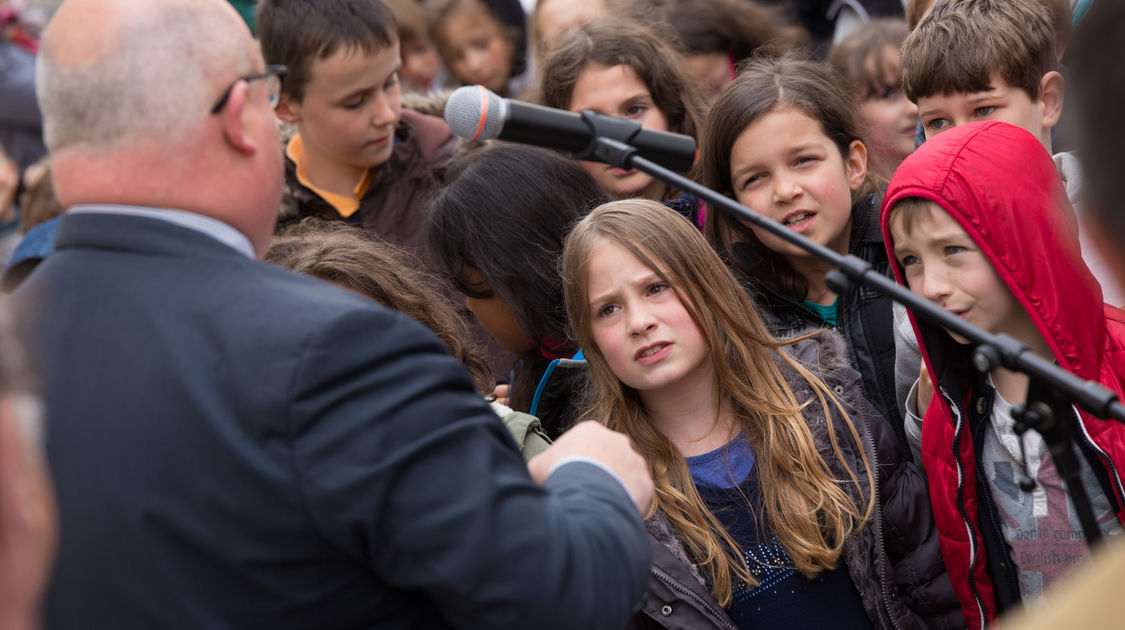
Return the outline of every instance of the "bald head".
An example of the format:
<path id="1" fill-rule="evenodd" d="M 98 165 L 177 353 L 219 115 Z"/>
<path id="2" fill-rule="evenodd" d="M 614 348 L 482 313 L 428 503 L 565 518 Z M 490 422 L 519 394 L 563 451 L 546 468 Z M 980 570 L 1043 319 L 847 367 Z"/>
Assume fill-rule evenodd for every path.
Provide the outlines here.
<path id="1" fill-rule="evenodd" d="M 37 91 L 44 120 L 44 137 L 51 152 L 74 147 L 92 151 L 108 151 L 140 141 L 174 144 L 204 123 L 211 107 L 233 74 L 250 73 L 256 53 L 250 34 L 229 3 L 221 0 L 68 0 L 58 9 L 43 38 L 37 69 Z"/>

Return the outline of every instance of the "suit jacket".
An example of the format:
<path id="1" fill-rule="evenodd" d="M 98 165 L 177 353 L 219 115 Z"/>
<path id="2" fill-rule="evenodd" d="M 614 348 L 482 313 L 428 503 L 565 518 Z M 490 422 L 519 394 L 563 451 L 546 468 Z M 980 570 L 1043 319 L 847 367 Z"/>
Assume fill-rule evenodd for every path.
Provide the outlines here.
<path id="1" fill-rule="evenodd" d="M 47 599 L 48 628 L 444 628 L 621 628 L 646 584 L 649 553 L 644 527 L 622 485 L 595 465 L 574 462 L 558 469 L 543 489 L 532 482 L 508 432 L 437 339 L 419 324 L 345 290 L 249 259 L 203 233 L 147 217 L 82 214 L 62 218 L 54 251 L 12 298 L 23 334 L 33 343 L 35 370 L 45 377 L 48 458 L 57 488 L 61 519 L 60 552 Z"/>

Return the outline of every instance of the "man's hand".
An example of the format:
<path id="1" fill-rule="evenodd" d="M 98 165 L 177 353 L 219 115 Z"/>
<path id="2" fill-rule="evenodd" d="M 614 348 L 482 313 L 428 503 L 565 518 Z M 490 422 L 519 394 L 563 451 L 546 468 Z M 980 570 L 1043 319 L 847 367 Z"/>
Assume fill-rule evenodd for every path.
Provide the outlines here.
<path id="1" fill-rule="evenodd" d="M 506 406 L 510 405 L 510 384 L 502 383 L 497 385 L 492 393 L 494 397 L 494 401 L 498 403 Z"/>
<path id="2" fill-rule="evenodd" d="M 558 438 L 551 447 L 531 460 L 528 465 L 531 476 L 540 486 L 546 482 L 548 474 L 556 463 L 567 457 L 584 457 L 594 460 L 611 470 L 622 482 L 633 499 L 638 510 L 643 515 L 647 514 L 651 504 L 653 493 L 653 483 L 645 461 L 633 448 L 625 435 L 610 430 L 595 422 L 587 421 L 576 425 Z"/>

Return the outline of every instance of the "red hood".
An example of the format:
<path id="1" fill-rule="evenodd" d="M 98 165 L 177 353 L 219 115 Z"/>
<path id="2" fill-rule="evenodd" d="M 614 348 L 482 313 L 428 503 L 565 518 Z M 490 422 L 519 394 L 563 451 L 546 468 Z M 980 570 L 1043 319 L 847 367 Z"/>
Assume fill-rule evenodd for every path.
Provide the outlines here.
<path id="1" fill-rule="evenodd" d="M 964 124 L 926 142 L 903 162 L 891 180 L 883 202 L 880 223 L 897 282 L 905 284 L 901 267 L 895 261 L 888 221 L 889 209 L 904 198 L 919 197 L 937 203 L 967 231 L 1034 322 L 1062 367 L 1085 379 L 1097 379 L 1106 335 L 1101 289 L 1082 259 L 1076 237 L 1078 225 L 1053 161 L 1038 140 L 1024 129 L 998 122 Z M 912 318 L 927 360 L 949 355 L 931 346 L 938 338 L 951 345 L 953 340 L 929 324 Z M 940 374 L 940 365 L 931 365 L 932 373 Z"/>

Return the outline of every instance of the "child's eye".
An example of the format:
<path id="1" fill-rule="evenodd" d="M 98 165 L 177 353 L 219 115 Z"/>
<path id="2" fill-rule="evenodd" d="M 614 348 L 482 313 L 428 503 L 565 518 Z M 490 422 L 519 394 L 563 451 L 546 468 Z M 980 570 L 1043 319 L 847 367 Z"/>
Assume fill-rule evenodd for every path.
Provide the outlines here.
<path id="1" fill-rule="evenodd" d="M 759 183 L 764 179 L 764 175 L 756 174 L 748 177 L 744 180 L 738 188 L 740 189 L 745 189 Z"/>
<path id="2" fill-rule="evenodd" d="M 644 105 L 637 104 L 633 104 L 626 107 L 624 111 L 626 117 L 632 118 L 633 117 L 637 117 L 643 114 L 647 109 Z"/>
<path id="3" fill-rule="evenodd" d="M 966 248 L 962 246 L 951 245 L 944 248 L 944 253 L 947 255 L 952 255 L 964 252 Z"/>
<path id="4" fill-rule="evenodd" d="M 389 90 L 395 88 L 399 83 L 399 76 L 398 72 L 394 72 L 388 79 L 384 86 L 384 90 Z"/>
<path id="5" fill-rule="evenodd" d="M 991 115 L 998 109 L 994 106 L 986 106 L 975 109 L 975 114 L 979 117 L 985 117 Z"/>
<path id="6" fill-rule="evenodd" d="M 602 318 L 607 317 L 619 310 L 618 306 L 611 304 L 607 304 L 597 309 L 596 313 L 597 317 Z"/>
<path id="7" fill-rule="evenodd" d="M 648 287 L 647 292 L 648 295 L 652 295 L 662 293 L 668 289 L 668 285 L 663 283 L 654 283 Z"/>
<path id="8" fill-rule="evenodd" d="M 343 107 L 350 110 L 355 110 L 364 106 L 368 99 L 368 95 L 364 94 L 348 100 L 342 103 Z"/>
<path id="9" fill-rule="evenodd" d="M 910 255 L 904 255 L 899 258 L 899 264 L 905 268 L 920 262 L 917 256 Z"/>
<path id="10" fill-rule="evenodd" d="M 794 159 L 794 164 L 797 165 L 807 164 L 815 161 L 816 158 L 809 156 L 802 156 Z"/>
<path id="11" fill-rule="evenodd" d="M 881 99 L 886 100 L 893 100 L 897 99 L 900 92 L 899 88 L 887 88 L 880 96 Z"/>
<path id="12" fill-rule="evenodd" d="M 935 118 L 926 123 L 925 122 L 926 126 L 934 130 L 941 130 L 945 129 L 951 125 L 950 121 L 946 119 L 942 118 Z"/>

